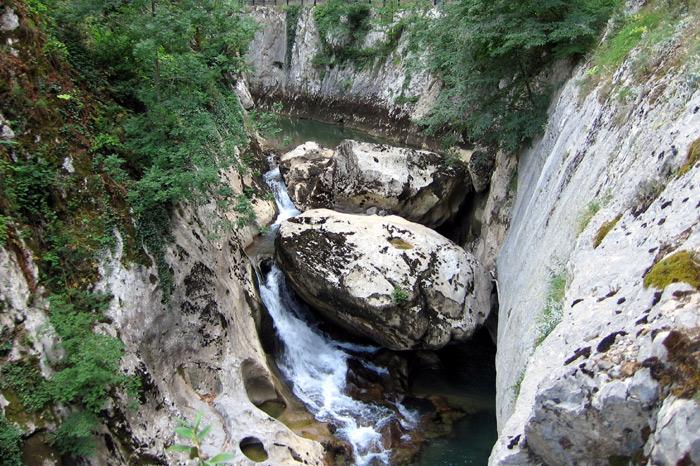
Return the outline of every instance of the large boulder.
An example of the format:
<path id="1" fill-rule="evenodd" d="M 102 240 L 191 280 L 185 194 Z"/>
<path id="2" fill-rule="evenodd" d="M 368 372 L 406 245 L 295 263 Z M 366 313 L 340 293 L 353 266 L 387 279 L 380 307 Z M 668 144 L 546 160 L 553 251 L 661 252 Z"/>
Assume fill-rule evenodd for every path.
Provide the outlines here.
<path id="1" fill-rule="evenodd" d="M 323 148 L 314 142 L 306 142 L 293 150 L 283 155 L 280 160 L 280 171 L 285 181 L 290 197 L 300 211 L 305 211 L 310 209 L 331 207 L 333 202 L 332 197 L 332 172 L 331 168 L 332 164 L 333 150 Z"/>
<path id="2" fill-rule="evenodd" d="M 281 170 L 290 191 L 290 196 L 300 210 L 325 207 L 348 213 L 364 213 L 395 214 L 427 226 L 436 227 L 451 219 L 455 215 L 466 196 L 472 189 L 469 175 L 461 163 L 450 164 L 444 157 L 432 152 L 350 140 L 344 140 L 334 152 L 323 151 L 313 143 L 306 143 L 281 158 Z"/>
<path id="3" fill-rule="evenodd" d="M 315 209 L 282 223 L 276 245 L 277 258 L 291 284 L 301 297 L 323 316 L 357 335 L 369 338 L 381 345 L 396 350 L 419 348 L 437 349 L 454 340 L 466 340 L 484 322 L 489 313 L 490 281 L 484 270 L 470 254 L 431 229 L 396 216 L 370 216 L 345 214 L 323 209 Z"/>

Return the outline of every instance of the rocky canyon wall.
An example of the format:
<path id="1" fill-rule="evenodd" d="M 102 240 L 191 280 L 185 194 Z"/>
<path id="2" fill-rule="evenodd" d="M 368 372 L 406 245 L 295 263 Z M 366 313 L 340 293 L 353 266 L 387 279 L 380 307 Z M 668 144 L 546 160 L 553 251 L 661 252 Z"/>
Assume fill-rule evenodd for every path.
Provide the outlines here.
<path id="1" fill-rule="evenodd" d="M 156 267 L 136 264 L 125 259 L 121 241 L 103 261 L 96 290 L 113 295 L 104 323 L 99 324 L 98 332 L 120 337 L 127 349 L 121 367 L 126 373 L 138 376 L 141 381 L 138 407 L 130 408 L 131 399 L 121 392 L 105 413 L 106 428 L 100 433 L 97 452 L 90 462 L 97 465 L 120 465 L 145 460 L 159 464 L 175 464 L 181 455 L 167 452 L 167 447 L 175 440 L 174 431 L 179 419 L 193 420 L 198 412 L 212 428 L 203 447 L 206 454 L 211 455 L 224 451 L 236 452 L 234 464 L 250 464 L 238 447 L 259 441 L 274 464 L 323 464 L 324 451 L 320 443 L 300 437 L 257 407 L 267 402 L 288 403 L 278 382 L 268 367 L 267 357 L 261 346 L 257 329 L 260 302 L 256 290 L 254 273 L 244 249 L 257 233 L 253 225 L 232 232 L 221 227 L 224 221 L 236 221 L 236 211 L 218 208 L 213 202 L 198 208 L 179 206 L 173 217 L 173 243 L 168 247 L 167 260 L 173 274 L 173 293 L 168 302 L 163 304 Z M 15 348 L 16 353 L 37 355 L 45 373 L 50 373 L 48 362 L 59 360 L 60 346 L 47 320 L 48 303 L 31 289 L 38 272 L 31 261 L 24 263 L 15 252 L 0 248 L 0 301 L 4 307 L 0 323 L 11 331 L 27 332 L 26 343 Z M 28 435 L 37 434 L 51 422 L 37 416 L 20 423 Z M 276 212 L 269 201 L 261 200 L 254 205 L 260 222 L 269 222 Z M 224 175 L 234 191 L 239 192 L 253 181 L 232 171 Z M 0 395 L 3 408 L 8 412 L 8 401 Z"/>
<path id="2" fill-rule="evenodd" d="M 648 57 L 635 50 L 615 74 L 597 83 L 591 64 L 580 65 L 554 100 L 545 134 L 518 158 L 517 193 L 511 222 L 497 261 L 500 306 L 497 363 L 497 409 L 500 437 L 491 457 L 491 464 L 609 464 L 615 461 L 648 461 L 653 464 L 694 464 L 700 461 L 700 406 L 688 396 L 688 385 L 697 372 L 700 295 L 692 285 L 681 283 L 654 287 L 649 275 L 661 260 L 670 266 L 700 250 L 699 214 L 700 200 L 700 169 L 696 166 L 700 127 L 700 65 L 687 40 L 697 33 L 691 21 L 679 23 L 672 39 L 657 46 Z M 690 276 L 698 274 L 697 255 L 682 265 Z M 652 61 L 640 75 L 639 60 Z M 697 362 L 684 365 L 687 358 Z"/>
<path id="3" fill-rule="evenodd" d="M 440 89 L 440 82 L 419 67 L 410 66 L 414 58 L 409 51 L 407 38 L 401 37 L 395 47 L 387 55 L 363 66 L 351 62 L 333 67 L 319 66 L 313 61 L 323 47 L 314 18 L 314 8 L 301 8 L 298 17 L 270 7 L 255 7 L 252 14 L 261 27 L 250 46 L 249 59 L 251 69 L 248 79 L 252 94 L 261 102 L 285 102 L 289 111 L 300 116 L 309 116 L 327 121 L 340 123 L 374 132 L 396 136 L 404 142 L 419 143 L 426 138 L 418 135 L 412 121 L 424 117 L 433 105 Z M 390 25 L 376 26 L 364 38 L 364 47 L 370 47 L 386 40 Z M 288 34 L 288 28 L 293 28 L 294 34 Z M 297 24 L 287 24 L 295 19 Z"/>

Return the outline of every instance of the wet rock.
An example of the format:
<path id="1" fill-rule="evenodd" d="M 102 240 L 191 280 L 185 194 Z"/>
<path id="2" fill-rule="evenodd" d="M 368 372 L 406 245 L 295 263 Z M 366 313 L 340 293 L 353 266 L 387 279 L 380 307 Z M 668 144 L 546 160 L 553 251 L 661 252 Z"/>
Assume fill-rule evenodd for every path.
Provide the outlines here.
<path id="1" fill-rule="evenodd" d="M 345 214 L 323 209 L 309 211 L 282 224 L 276 244 L 277 257 L 293 288 L 324 317 L 358 335 L 369 338 L 388 348 L 399 350 L 418 348 L 440 348 L 451 341 L 468 339 L 487 317 L 489 310 L 490 282 L 483 269 L 471 255 L 434 231 L 396 216 L 381 217 Z"/>
<path id="2" fill-rule="evenodd" d="M 347 140 L 339 145 L 335 152 L 320 149 L 315 143 L 307 143 L 282 157 L 281 169 L 293 200 L 300 210 L 323 207 L 332 207 L 342 212 L 357 213 L 375 212 L 399 215 L 409 220 L 433 227 L 441 225 L 453 217 L 472 188 L 465 168 L 460 164 L 450 164 L 441 156 L 432 152 Z"/>
<path id="3" fill-rule="evenodd" d="M 338 34 L 340 28 L 330 28 L 334 31 L 323 42 L 316 24 L 313 8 L 303 8 L 296 17 L 274 7 L 257 6 L 252 8 L 251 15 L 260 26 L 251 43 L 247 57 L 250 68 L 248 77 L 252 92 L 258 101 L 286 101 L 295 112 L 330 121 L 342 120 L 352 125 L 395 134 L 401 132 L 402 138 L 422 140 L 411 121 L 423 119 L 434 106 L 441 88 L 440 81 L 428 72 L 428 67 L 408 66 L 411 57 L 423 62 L 424 58 L 412 51 L 407 34 L 400 37 L 396 48 L 372 66 L 354 66 L 351 62 L 340 66 L 320 67 L 315 59 L 328 43 L 338 47 L 349 38 Z M 374 47 L 394 25 L 374 24 L 364 36 L 362 48 Z M 287 24 L 293 18 L 296 24 Z"/>

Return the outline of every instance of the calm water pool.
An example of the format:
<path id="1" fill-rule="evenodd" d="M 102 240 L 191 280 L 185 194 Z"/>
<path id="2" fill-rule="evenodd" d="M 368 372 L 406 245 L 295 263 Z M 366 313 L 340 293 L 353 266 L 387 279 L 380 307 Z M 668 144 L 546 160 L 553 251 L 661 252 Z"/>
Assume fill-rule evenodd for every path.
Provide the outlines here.
<path id="1" fill-rule="evenodd" d="M 433 466 L 486 465 L 492 448 L 497 438 L 495 408 L 495 348 L 486 332 L 481 332 L 469 343 L 455 347 L 450 347 L 438 352 L 440 364 L 420 367 L 413 374 L 413 391 L 420 394 L 437 394 L 446 398 L 449 403 L 467 412 L 466 416 L 457 422 L 451 435 L 431 440 L 420 456 L 417 464 L 421 466 Z"/>
<path id="2" fill-rule="evenodd" d="M 388 141 L 379 137 L 357 130 L 352 129 L 337 125 L 309 119 L 286 116 L 280 116 L 279 125 L 282 131 L 277 135 L 268 139 L 273 145 L 281 150 L 289 150 L 308 141 L 314 141 L 324 147 L 333 148 L 346 139 L 355 139 L 361 141 L 380 143 L 388 143 Z"/>

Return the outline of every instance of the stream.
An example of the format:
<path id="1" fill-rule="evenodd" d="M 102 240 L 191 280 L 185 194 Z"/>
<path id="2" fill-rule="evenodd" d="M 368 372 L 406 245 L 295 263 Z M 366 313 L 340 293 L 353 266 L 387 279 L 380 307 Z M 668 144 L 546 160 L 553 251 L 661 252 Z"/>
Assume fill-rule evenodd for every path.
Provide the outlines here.
<path id="1" fill-rule="evenodd" d="M 451 347 L 437 352 L 418 352 L 396 353 L 410 369 L 410 392 L 420 398 L 439 397 L 460 413 L 456 421 L 438 434 L 422 432 L 422 419 L 430 417 L 420 403 L 405 401 L 402 394 L 386 390 L 382 404 L 354 398 L 348 387 L 349 379 L 357 378 L 352 369 L 358 367 L 380 378 L 389 377 L 390 369 L 378 363 L 377 355 L 389 352 L 376 346 L 352 342 L 326 330 L 310 310 L 287 285 L 284 272 L 274 263 L 260 283 L 260 295 L 273 323 L 281 348 L 275 356 L 276 364 L 297 398 L 302 401 L 316 419 L 334 426 L 336 436 L 352 446 L 354 465 L 392 465 L 392 451 L 387 445 L 386 432 L 401 430 L 400 442 L 422 444 L 421 454 L 410 464 L 427 465 L 485 465 L 496 437 L 494 348 L 484 331 L 477 345 Z M 311 120 L 301 120 L 285 117 L 286 127 L 282 134 L 286 144 L 278 143 L 285 150 L 298 143 L 313 140 L 332 148 L 347 137 L 381 142 L 362 133 Z M 271 228 L 269 241 L 276 234 L 281 222 L 300 213 L 291 201 L 279 170 L 271 159 L 272 169 L 263 176 L 273 193 L 280 213 Z M 414 429 L 421 441 L 416 443 L 412 437 Z"/>

